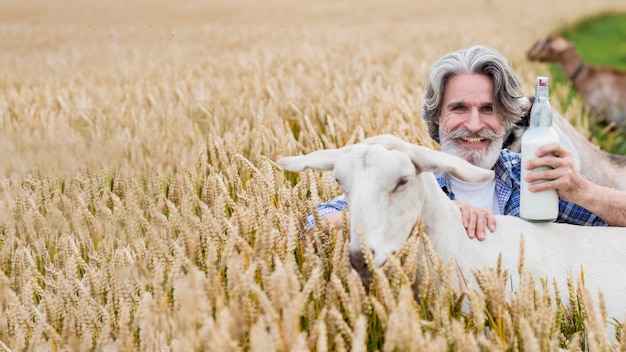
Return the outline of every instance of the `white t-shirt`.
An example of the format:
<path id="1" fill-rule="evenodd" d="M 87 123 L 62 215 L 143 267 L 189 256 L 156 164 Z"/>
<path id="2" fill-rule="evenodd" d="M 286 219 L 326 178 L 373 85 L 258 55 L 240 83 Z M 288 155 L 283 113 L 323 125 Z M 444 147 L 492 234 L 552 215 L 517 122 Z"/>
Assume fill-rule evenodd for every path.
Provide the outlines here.
<path id="1" fill-rule="evenodd" d="M 488 209 L 492 209 L 495 215 L 501 214 L 500 212 L 497 195 L 495 189 L 495 178 L 489 181 L 481 183 L 476 183 L 463 181 L 453 176 L 448 174 L 448 178 L 451 190 L 454 194 L 456 199 L 465 201 L 478 208 Z"/>

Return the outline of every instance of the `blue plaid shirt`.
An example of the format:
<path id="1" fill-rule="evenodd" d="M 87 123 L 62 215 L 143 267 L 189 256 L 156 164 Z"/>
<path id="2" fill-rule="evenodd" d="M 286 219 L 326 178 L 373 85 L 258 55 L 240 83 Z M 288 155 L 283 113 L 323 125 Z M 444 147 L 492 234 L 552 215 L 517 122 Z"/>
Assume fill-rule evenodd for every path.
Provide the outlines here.
<path id="1" fill-rule="evenodd" d="M 515 153 L 506 149 L 501 151 L 499 158 L 496 163 L 494 168 L 496 185 L 496 190 L 500 212 L 504 215 L 520 216 L 520 192 L 521 158 L 520 153 Z M 579 225 L 594 226 L 609 226 L 606 222 L 594 214 L 574 203 L 559 198 L 559 216 L 555 222 Z M 328 202 L 317 205 L 317 211 L 321 217 L 347 208 L 347 204 L 344 196 L 342 195 Z M 449 180 L 443 175 L 436 175 L 440 188 L 454 201 L 455 196 L 450 190 Z M 309 229 L 315 225 L 315 220 L 313 214 L 308 214 L 306 226 Z"/>

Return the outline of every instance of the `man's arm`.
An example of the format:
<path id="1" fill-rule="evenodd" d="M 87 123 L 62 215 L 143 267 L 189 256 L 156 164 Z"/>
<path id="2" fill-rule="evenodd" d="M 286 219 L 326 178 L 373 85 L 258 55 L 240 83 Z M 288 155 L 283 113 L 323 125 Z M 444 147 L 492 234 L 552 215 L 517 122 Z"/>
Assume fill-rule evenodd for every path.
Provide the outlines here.
<path id="1" fill-rule="evenodd" d="M 626 192 L 619 190 L 613 189 L 593 183 L 585 179 L 585 186 L 581 187 L 580 191 L 568 196 L 569 200 L 574 203 L 578 204 L 601 218 L 612 226 L 617 226 L 626 227 Z"/>
<path id="2" fill-rule="evenodd" d="M 488 227 L 491 232 L 495 231 L 496 224 L 494 215 L 492 211 L 487 209 L 479 209 L 466 202 L 458 200 L 452 200 L 459 208 L 461 212 L 464 226 L 466 229 L 467 234 L 470 239 L 484 240 L 486 235 L 484 230 Z M 347 207 L 344 196 L 340 196 L 326 203 L 321 204 L 317 206 L 318 214 L 321 220 L 320 229 L 328 234 L 332 225 L 339 231 L 343 230 L 344 223 L 343 214 L 343 209 Z M 316 223 L 314 214 L 310 213 L 307 217 L 306 229 L 310 231 Z"/>
<path id="3" fill-rule="evenodd" d="M 330 225 L 332 225 L 338 230 L 343 230 L 343 209 L 347 209 L 347 204 L 343 195 L 341 195 L 325 203 L 320 204 L 315 207 L 321 221 L 320 227 L 324 232 L 328 233 L 330 229 Z M 316 224 L 315 215 L 311 213 L 307 215 L 307 221 L 305 225 L 306 228 L 309 232 Z"/>

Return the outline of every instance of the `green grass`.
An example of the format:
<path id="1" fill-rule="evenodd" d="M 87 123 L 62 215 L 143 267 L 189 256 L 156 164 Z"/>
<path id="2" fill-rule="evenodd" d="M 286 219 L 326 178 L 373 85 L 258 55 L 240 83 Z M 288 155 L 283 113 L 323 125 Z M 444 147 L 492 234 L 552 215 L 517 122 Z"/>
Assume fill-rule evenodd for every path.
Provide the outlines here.
<path id="1" fill-rule="evenodd" d="M 555 31 L 575 44 L 577 51 L 585 61 L 594 65 L 612 67 L 626 71 L 626 13 L 605 13 L 589 17 Z M 590 122 L 594 142 L 607 151 L 618 154 L 626 155 L 626 132 L 613 130 L 609 127 Z M 556 65 L 552 65 L 550 71 L 556 83 L 567 83 L 568 79 Z M 572 91 L 570 97 L 576 93 Z"/>
<path id="2" fill-rule="evenodd" d="M 589 62 L 597 65 L 613 67 L 626 70 L 626 13 L 607 13 L 585 19 L 575 24 L 561 30 L 560 33 L 574 43 L 578 52 Z"/>

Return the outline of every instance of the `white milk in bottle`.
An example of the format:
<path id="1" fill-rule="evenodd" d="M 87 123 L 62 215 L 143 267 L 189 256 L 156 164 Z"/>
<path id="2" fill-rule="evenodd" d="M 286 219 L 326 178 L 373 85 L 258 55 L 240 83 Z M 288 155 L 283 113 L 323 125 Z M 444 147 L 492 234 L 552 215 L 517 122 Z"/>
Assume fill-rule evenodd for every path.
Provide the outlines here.
<path id="1" fill-rule="evenodd" d="M 528 173 L 548 168 L 542 167 L 531 170 L 524 169 L 525 163 L 529 160 L 536 158 L 536 152 L 538 148 L 546 144 L 555 143 L 559 143 L 559 137 L 552 127 L 552 112 L 549 100 L 549 89 L 547 77 L 538 77 L 537 80 L 535 100 L 531 110 L 529 127 L 522 136 L 521 147 L 522 170 L 521 171 L 521 184 L 520 217 L 527 221 L 538 222 L 551 222 L 557 219 L 558 215 L 558 195 L 556 190 L 549 190 L 538 192 L 530 192 L 528 189 L 528 183 L 523 180 Z M 545 182 L 540 179 L 538 182 Z"/>

